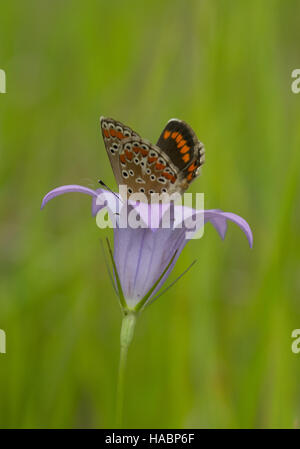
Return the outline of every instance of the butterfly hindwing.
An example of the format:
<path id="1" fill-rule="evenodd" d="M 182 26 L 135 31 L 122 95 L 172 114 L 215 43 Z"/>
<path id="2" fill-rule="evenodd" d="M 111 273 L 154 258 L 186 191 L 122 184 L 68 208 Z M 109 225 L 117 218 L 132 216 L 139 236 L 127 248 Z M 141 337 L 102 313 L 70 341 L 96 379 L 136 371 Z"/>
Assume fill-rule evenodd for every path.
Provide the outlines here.
<path id="1" fill-rule="evenodd" d="M 171 160 L 180 171 L 182 182 L 182 190 L 185 190 L 193 179 L 199 175 L 199 168 L 204 162 L 204 146 L 198 139 L 195 133 L 189 125 L 183 121 L 176 119 L 170 119 L 163 131 L 156 145 L 167 155 L 169 156 Z"/>
<path id="2" fill-rule="evenodd" d="M 166 192 L 170 194 L 177 191 L 178 170 L 167 155 L 158 147 L 152 144 L 146 140 L 138 137 L 130 137 L 121 142 L 120 147 L 119 160 L 120 170 L 122 178 L 122 184 L 128 185 L 128 194 L 139 192 L 144 193 L 149 199 L 152 193 L 164 193 Z"/>

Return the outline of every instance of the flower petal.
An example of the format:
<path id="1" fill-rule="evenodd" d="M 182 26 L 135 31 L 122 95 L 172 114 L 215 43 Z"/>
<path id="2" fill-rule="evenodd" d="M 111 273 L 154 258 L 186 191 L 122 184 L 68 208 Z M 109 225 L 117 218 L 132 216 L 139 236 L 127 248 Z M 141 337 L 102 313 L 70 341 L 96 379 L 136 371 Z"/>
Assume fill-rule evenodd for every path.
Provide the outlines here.
<path id="1" fill-rule="evenodd" d="M 249 245 L 252 249 L 253 245 L 253 235 L 250 227 L 246 220 L 244 219 L 240 216 L 236 214 L 228 212 L 216 212 L 218 213 L 216 214 L 220 213 L 223 215 L 222 216 L 238 225 L 240 228 L 245 234 L 249 243 Z"/>
<path id="2" fill-rule="evenodd" d="M 226 218 L 221 215 L 217 214 L 219 215 L 217 217 L 213 217 L 211 216 L 208 220 L 208 218 L 205 210 L 205 215 L 204 222 L 210 221 L 213 225 L 219 234 L 224 241 L 228 226 Z M 209 210 L 206 212 L 223 212 L 219 209 L 214 209 L 213 210 Z"/>
<path id="3" fill-rule="evenodd" d="M 61 186 L 52 190 L 45 195 L 42 201 L 41 209 L 52 199 L 63 194 L 68 193 L 82 193 L 87 194 L 93 197 L 97 197 L 97 192 L 94 190 L 83 186 L 77 185 L 64 185 L 66 186 Z"/>
<path id="4" fill-rule="evenodd" d="M 227 228 L 227 220 L 231 221 L 238 225 L 245 234 L 249 243 L 249 245 L 252 249 L 253 243 L 253 237 L 251 229 L 247 221 L 238 215 L 233 213 L 228 212 L 224 212 L 220 210 L 212 209 L 214 210 L 204 210 L 204 222 L 211 222 L 214 226 L 222 238 L 224 240 Z"/>
<path id="5" fill-rule="evenodd" d="M 92 215 L 95 216 L 103 207 L 107 207 L 111 217 L 115 214 L 118 208 L 117 204 L 119 201 L 116 195 L 112 192 L 101 189 L 94 190 L 83 186 L 77 185 L 64 185 L 66 186 L 61 186 L 52 190 L 46 194 L 42 201 L 41 210 L 52 199 L 58 196 L 68 193 L 80 193 L 87 194 L 92 196 Z"/>
<path id="6" fill-rule="evenodd" d="M 129 306 L 134 307 L 141 300 L 154 284 L 167 266 L 176 250 L 178 250 L 175 258 L 162 279 L 149 299 L 158 291 L 169 275 L 173 268 L 180 254 L 181 250 L 187 241 L 185 238 L 185 229 L 158 229 L 154 232 L 148 228 L 140 228 L 136 229 L 126 228 L 116 228 L 114 231 L 114 257 L 119 275 L 123 291 Z"/>
<path id="7" fill-rule="evenodd" d="M 185 207 L 175 206 L 175 216 L 176 220 L 175 223 L 176 227 L 183 227 L 189 230 L 187 238 L 191 239 L 196 232 L 207 222 L 211 222 L 223 240 L 225 238 L 227 227 L 227 219 L 237 224 L 247 237 L 250 247 L 253 247 L 253 237 L 251 229 L 246 220 L 236 214 L 228 212 L 224 212 L 220 209 L 202 210 L 198 210 Z M 182 208 L 182 214 L 180 211 Z"/>

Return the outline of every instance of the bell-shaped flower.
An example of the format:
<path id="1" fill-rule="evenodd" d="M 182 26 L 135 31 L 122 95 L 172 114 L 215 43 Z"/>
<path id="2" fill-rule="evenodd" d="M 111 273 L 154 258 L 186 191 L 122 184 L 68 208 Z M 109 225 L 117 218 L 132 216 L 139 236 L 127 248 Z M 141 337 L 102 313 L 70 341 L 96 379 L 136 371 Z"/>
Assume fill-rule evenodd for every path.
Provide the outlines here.
<path id="1" fill-rule="evenodd" d="M 132 196 L 128 200 L 114 192 L 102 189 L 93 190 L 89 188 L 77 185 L 65 185 L 57 188 L 49 192 L 42 201 L 42 208 L 52 199 L 62 194 L 74 192 L 86 194 L 92 196 L 92 214 L 97 217 L 98 226 L 102 227 L 108 224 L 102 212 L 107 209 L 114 234 L 114 253 L 110 250 L 112 259 L 115 286 L 124 312 L 138 312 L 157 297 L 160 289 L 167 279 L 186 244 L 197 235 L 203 231 L 203 226 L 210 221 L 223 240 L 227 230 L 227 222 L 230 221 L 238 225 L 245 234 L 251 248 L 253 241 L 252 232 L 247 222 L 241 217 L 236 214 L 215 209 L 209 210 L 200 209 L 174 204 L 174 202 L 160 202 L 149 204 L 139 201 L 132 200 Z"/>

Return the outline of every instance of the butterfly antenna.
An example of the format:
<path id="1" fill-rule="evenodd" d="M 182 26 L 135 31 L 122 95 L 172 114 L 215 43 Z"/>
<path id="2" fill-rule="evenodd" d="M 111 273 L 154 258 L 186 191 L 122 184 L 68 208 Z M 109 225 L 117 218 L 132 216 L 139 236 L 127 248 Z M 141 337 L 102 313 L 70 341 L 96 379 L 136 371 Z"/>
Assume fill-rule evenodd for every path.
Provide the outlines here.
<path id="1" fill-rule="evenodd" d="M 101 179 L 97 182 L 104 187 L 114 195 L 118 200 L 123 202 L 121 198 L 114 192 L 101 180 Z"/>

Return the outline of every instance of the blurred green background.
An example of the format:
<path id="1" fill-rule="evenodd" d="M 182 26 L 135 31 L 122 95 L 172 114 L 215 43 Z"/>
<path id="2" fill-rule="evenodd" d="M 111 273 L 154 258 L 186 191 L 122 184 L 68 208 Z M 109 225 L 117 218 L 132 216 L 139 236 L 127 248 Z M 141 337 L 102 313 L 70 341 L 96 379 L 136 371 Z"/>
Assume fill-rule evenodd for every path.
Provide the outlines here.
<path id="1" fill-rule="evenodd" d="M 7 334 L 7 354 L 0 354 L 0 428 L 113 427 L 121 314 L 105 268 L 99 240 L 108 233 L 98 229 L 91 215 L 91 199 L 83 195 L 70 195 L 56 199 L 40 212 L 42 195 L 55 186 L 74 183 L 96 188 L 99 176 L 112 187 L 116 187 L 99 129 L 99 115 L 111 116 L 131 126 L 144 137 L 155 142 L 168 119 L 175 116 L 189 122 L 206 146 L 206 162 L 201 175 L 190 190 L 205 193 L 206 208 L 217 208 L 238 213 L 250 222 L 254 235 L 254 248 L 250 251 L 244 234 L 231 223 L 224 243 L 210 224 L 206 226 L 204 238 L 186 246 L 169 281 L 177 276 L 197 257 L 198 263 L 175 287 L 148 308 L 138 321 L 134 341 L 130 349 L 126 382 L 125 427 L 235 427 L 298 427 L 300 423 L 300 356 L 291 352 L 291 330 L 300 327 L 300 245 L 299 240 L 300 96 L 291 92 L 291 71 L 299 67 L 300 1 L 258 0 L 247 2 L 228 0 L 92 1 L 14 0 L 0 3 L 0 68 L 7 72 L 7 93 L 0 95 L 1 208 L 0 233 L 0 326 Z"/>

